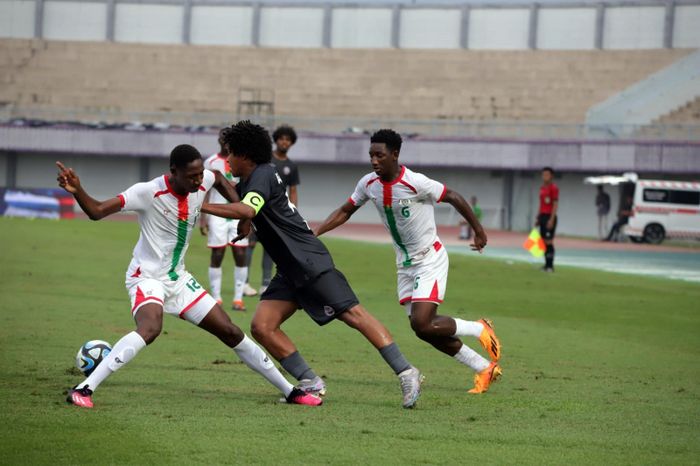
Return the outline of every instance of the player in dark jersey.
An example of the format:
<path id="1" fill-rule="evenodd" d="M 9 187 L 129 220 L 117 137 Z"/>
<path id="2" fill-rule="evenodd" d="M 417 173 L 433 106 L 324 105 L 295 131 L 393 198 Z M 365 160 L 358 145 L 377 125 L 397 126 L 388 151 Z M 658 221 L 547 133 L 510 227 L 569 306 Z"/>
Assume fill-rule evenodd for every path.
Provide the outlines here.
<path id="1" fill-rule="evenodd" d="M 541 187 L 539 196 L 540 200 L 538 215 L 535 225 L 539 226 L 541 235 L 546 245 L 545 258 L 545 264 L 543 268 L 544 272 L 554 272 L 553 264 L 555 252 L 553 242 L 555 234 L 557 222 L 557 214 L 559 199 L 559 189 L 553 181 L 554 175 L 554 170 L 550 167 L 544 167 L 542 171 L 542 177 L 543 183 Z"/>
<path id="2" fill-rule="evenodd" d="M 229 161 L 233 174 L 241 179 L 236 188 L 243 201 L 230 204 L 206 204 L 202 206 L 202 212 L 227 218 L 243 219 L 239 224 L 239 238 L 246 236 L 252 222 L 259 240 L 277 265 L 277 273 L 261 297 L 251 324 L 252 334 L 289 373 L 301 382 L 299 386 L 311 393 L 325 393 L 325 382 L 313 372 L 290 339 L 279 327 L 301 307 L 318 325 L 324 325 L 337 318 L 358 331 L 374 346 L 400 379 L 405 409 L 414 407 L 420 394 L 422 374 L 406 360 L 387 329 L 361 305 L 342 273 L 336 269 L 331 256 L 325 246 L 314 234 L 288 197 L 282 180 L 270 162 L 272 150 L 269 133 L 262 127 L 246 120 L 232 126 L 226 137 L 229 153 Z"/>
<path id="3" fill-rule="evenodd" d="M 296 206 L 298 206 L 298 185 L 300 184 L 299 171 L 297 165 L 287 156 L 288 152 L 297 140 L 297 135 L 293 127 L 286 125 L 281 125 L 273 133 L 273 140 L 275 145 L 275 149 L 272 154 L 271 162 L 277 171 L 288 194 L 290 201 Z M 273 260 L 264 248 L 263 250 L 262 265 L 262 278 L 260 290 L 261 295 L 270 284 L 272 277 Z M 248 249 L 249 263 L 252 256 L 256 239 L 253 233 L 253 241 Z"/>

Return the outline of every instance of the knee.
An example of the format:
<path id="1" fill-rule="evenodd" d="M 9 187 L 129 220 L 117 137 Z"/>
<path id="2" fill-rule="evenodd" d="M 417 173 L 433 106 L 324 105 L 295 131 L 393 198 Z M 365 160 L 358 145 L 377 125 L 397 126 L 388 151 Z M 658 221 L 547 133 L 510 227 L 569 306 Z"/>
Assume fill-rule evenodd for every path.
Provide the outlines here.
<path id="1" fill-rule="evenodd" d="M 434 334 L 434 328 L 430 321 L 421 320 L 417 319 L 411 319 L 411 327 L 417 337 L 423 340 L 427 341 L 431 339 Z"/>
<path id="2" fill-rule="evenodd" d="M 251 323 L 251 333 L 254 338 L 258 341 L 262 341 L 268 338 L 275 330 L 275 326 L 271 325 L 267 321 L 257 319 L 253 319 Z"/>
<path id="3" fill-rule="evenodd" d="M 341 314 L 340 313 L 339 319 L 352 328 L 356 329 L 359 327 L 365 316 L 366 312 L 361 306 L 357 305 L 352 308 L 347 310 Z"/>
<path id="4" fill-rule="evenodd" d="M 162 321 L 158 320 L 148 320 L 148 321 L 140 323 L 137 329 L 137 333 L 142 337 L 147 345 L 152 343 L 160 334 L 162 330 Z"/>

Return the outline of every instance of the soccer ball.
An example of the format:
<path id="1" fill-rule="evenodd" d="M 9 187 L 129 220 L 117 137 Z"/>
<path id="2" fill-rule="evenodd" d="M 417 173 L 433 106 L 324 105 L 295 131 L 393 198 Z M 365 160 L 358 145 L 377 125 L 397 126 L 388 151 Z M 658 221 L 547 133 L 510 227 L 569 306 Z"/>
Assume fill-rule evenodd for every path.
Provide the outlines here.
<path id="1" fill-rule="evenodd" d="M 76 357 L 76 367 L 80 370 L 87 376 L 89 376 L 105 357 L 111 352 L 112 348 L 110 344 L 104 341 L 98 340 L 91 340 L 82 345 L 78 351 Z"/>

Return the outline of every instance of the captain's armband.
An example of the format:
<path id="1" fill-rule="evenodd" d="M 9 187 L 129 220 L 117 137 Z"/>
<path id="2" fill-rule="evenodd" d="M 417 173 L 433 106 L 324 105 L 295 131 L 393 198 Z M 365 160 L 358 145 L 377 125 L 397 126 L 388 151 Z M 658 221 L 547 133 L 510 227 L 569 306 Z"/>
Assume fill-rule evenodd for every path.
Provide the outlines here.
<path id="1" fill-rule="evenodd" d="M 241 202 L 242 203 L 254 209 L 256 215 L 259 213 L 260 209 L 264 206 L 265 202 L 263 198 L 260 194 L 251 191 L 247 193 Z"/>

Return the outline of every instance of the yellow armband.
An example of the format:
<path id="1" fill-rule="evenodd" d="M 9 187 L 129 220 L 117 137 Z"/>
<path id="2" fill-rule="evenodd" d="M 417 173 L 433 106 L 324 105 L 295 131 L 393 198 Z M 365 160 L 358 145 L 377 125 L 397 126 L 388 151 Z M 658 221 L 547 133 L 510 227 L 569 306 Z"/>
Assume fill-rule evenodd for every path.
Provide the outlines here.
<path id="1" fill-rule="evenodd" d="M 243 200 L 241 202 L 246 205 L 247 205 L 255 210 L 255 214 L 257 215 L 262 207 L 264 206 L 265 202 L 261 195 L 253 191 L 247 193 Z"/>

